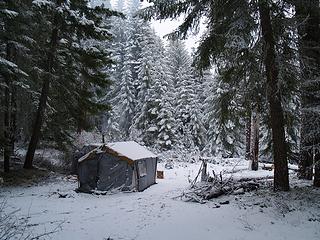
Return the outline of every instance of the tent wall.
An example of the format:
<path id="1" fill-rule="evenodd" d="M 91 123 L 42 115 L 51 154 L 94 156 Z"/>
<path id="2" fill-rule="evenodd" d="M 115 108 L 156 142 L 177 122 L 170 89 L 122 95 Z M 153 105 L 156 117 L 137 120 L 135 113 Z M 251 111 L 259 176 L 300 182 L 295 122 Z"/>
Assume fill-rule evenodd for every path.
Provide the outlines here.
<path id="1" fill-rule="evenodd" d="M 102 157 L 100 158 L 99 171 L 99 179 L 97 185 L 98 190 L 106 191 L 117 188 L 121 188 L 123 190 L 130 190 L 134 187 L 132 186 L 133 170 L 133 166 L 128 164 L 126 161 L 119 160 L 118 158 L 112 155 L 108 154 L 102 154 Z"/>
<path id="2" fill-rule="evenodd" d="M 115 156 L 108 153 L 102 153 L 96 155 L 94 158 L 83 161 L 79 163 L 78 173 L 80 184 L 80 191 L 89 191 L 95 189 L 103 191 L 107 191 L 118 188 L 122 190 L 135 190 L 142 191 L 152 185 L 156 182 L 156 178 L 157 158 L 149 158 L 138 160 L 131 165 Z"/>
<path id="3" fill-rule="evenodd" d="M 80 183 L 80 189 L 83 191 L 89 191 L 96 188 L 97 186 L 98 172 L 99 166 L 99 160 L 98 156 L 94 159 L 93 159 L 86 161 L 80 163 L 78 167 L 78 175 Z"/>
<path id="4" fill-rule="evenodd" d="M 77 174 L 78 172 L 78 164 L 79 166 L 78 160 L 83 156 L 89 152 L 96 148 L 96 146 L 90 145 L 86 146 L 84 146 L 81 150 L 74 153 L 73 156 L 72 160 L 71 173 L 73 174 Z"/>
<path id="5" fill-rule="evenodd" d="M 149 187 L 150 186 L 156 183 L 156 177 L 157 159 L 155 158 L 149 158 L 147 159 L 142 159 L 135 162 L 136 166 L 138 170 L 138 191 L 142 191 Z M 145 166 L 145 169 L 142 168 L 144 168 Z"/>

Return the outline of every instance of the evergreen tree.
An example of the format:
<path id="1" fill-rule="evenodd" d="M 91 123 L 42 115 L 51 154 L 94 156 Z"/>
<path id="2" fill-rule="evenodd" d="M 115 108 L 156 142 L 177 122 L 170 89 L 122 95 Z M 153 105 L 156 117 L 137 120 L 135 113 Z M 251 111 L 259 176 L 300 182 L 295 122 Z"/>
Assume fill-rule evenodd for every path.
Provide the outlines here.
<path id="1" fill-rule="evenodd" d="M 177 134 L 179 139 L 185 139 L 179 144 L 181 144 L 189 148 L 190 144 L 197 147 L 202 148 L 204 144 L 204 130 L 200 115 L 201 110 L 197 93 L 200 83 L 197 79 L 200 77 L 196 75 L 196 72 L 192 66 L 192 60 L 182 41 L 175 40 L 177 41 L 170 41 L 167 50 L 166 57 L 167 71 L 172 83 L 173 87 L 171 90 L 171 94 L 173 99 L 174 114 L 176 119 Z"/>
<path id="2" fill-rule="evenodd" d="M 223 82 L 221 78 L 217 77 L 216 79 L 211 79 L 211 81 L 207 83 L 206 89 L 208 98 L 205 101 L 205 107 L 204 114 L 207 128 L 208 142 L 206 148 L 211 154 L 226 157 L 231 157 L 239 155 L 239 141 L 240 132 L 239 125 L 239 118 L 237 112 L 238 108 L 236 102 L 234 101 L 235 89 L 229 90 L 230 88 Z"/>
<path id="3" fill-rule="evenodd" d="M 168 137 L 174 134 L 160 134 L 160 129 L 165 132 L 174 130 L 172 128 L 162 127 L 164 123 L 163 117 L 168 116 L 168 122 L 173 115 L 169 113 L 164 115 L 163 111 L 160 118 L 159 116 L 160 110 L 167 111 L 162 108 L 164 107 L 168 107 L 170 97 L 166 98 L 165 95 L 168 94 L 168 88 L 171 82 L 167 82 L 166 73 L 163 67 L 165 63 L 160 60 L 164 58 L 161 53 L 164 51 L 163 46 L 159 43 L 160 41 L 148 25 L 144 26 L 141 42 L 141 58 L 139 59 L 138 76 L 138 80 L 139 84 L 138 89 L 138 104 L 137 109 L 140 109 L 135 118 L 134 128 L 135 128 L 141 131 L 143 141 L 148 145 L 158 143 L 158 136 L 163 137 L 161 141 L 161 145 L 169 144 L 167 148 L 171 147 L 172 139 L 170 144 Z"/>
<path id="4" fill-rule="evenodd" d="M 1 144 L 4 150 L 4 171 L 8 172 L 10 159 L 14 152 L 15 144 L 17 136 L 17 113 L 20 99 L 16 99 L 19 93 L 24 94 L 31 91 L 30 86 L 31 85 L 28 73 L 29 67 L 27 63 L 31 61 L 29 52 L 31 44 L 33 40 L 28 30 L 30 26 L 31 14 L 28 10 L 32 2 L 28 1 L 1 1 L 0 4 L 0 73 L 0 87 L 1 101 L 1 107 L 0 112 L 3 113 L 1 119 L 3 122 L 3 132 Z"/>
<path id="5" fill-rule="evenodd" d="M 268 2 L 260 0 L 258 2 L 262 33 L 266 50 L 265 55 L 265 64 L 267 80 L 267 95 L 270 112 L 270 119 L 272 131 L 273 152 L 274 160 L 274 189 L 288 191 L 289 189 L 288 167 L 287 162 L 287 148 L 285 139 L 284 116 L 281 100 L 282 97 L 278 89 L 279 79 L 279 70 L 276 66 L 276 57 L 275 42 L 270 12 L 270 6 Z"/>
<path id="6" fill-rule="evenodd" d="M 35 150 L 39 140 L 49 96 L 56 96 L 57 101 L 67 103 L 66 106 L 59 110 L 62 114 L 57 116 L 57 112 L 53 112 L 54 119 L 53 123 L 57 124 L 59 121 L 67 118 L 62 117 L 69 109 L 72 118 L 77 118 L 77 124 L 81 128 L 81 122 L 87 113 L 93 113 L 105 108 L 104 104 L 97 102 L 95 96 L 98 92 L 94 86 L 106 86 L 107 82 L 105 74 L 101 70 L 102 66 L 111 62 L 106 53 L 95 41 L 104 41 L 111 37 L 107 28 L 103 24 L 104 16 L 112 16 L 116 13 L 102 7 L 90 8 L 87 1 L 81 0 L 77 0 L 65 2 L 60 0 L 56 1 L 33 1 L 34 5 L 33 11 L 37 17 L 37 21 L 33 29 L 37 35 L 37 62 L 39 74 L 38 73 L 39 80 L 42 80 L 42 89 L 32 134 L 28 149 L 24 166 L 26 168 L 32 168 L 32 162 Z M 50 92 L 50 84 L 52 89 L 60 89 L 60 92 L 54 91 Z M 41 31 L 42 27 L 50 30 L 48 31 Z M 73 101 L 66 101 L 69 96 Z"/>
<path id="7" fill-rule="evenodd" d="M 155 37 L 149 25 L 145 25 L 142 31 L 140 42 L 142 51 L 140 56 L 138 68 L 138 98 L 137 109 L 141 109 L 140 110 L 135 117 L 134 128 L 139 129 L 145 129 L 147 132 L 155 128 L 150 129 L 147 122 L 155 117 L 151 117 L 152 114 L 149 110 L 151 109 L 152 101 L 150 100 L 151 96 L 151 88 L 155 74 L 154 66 L 157 60 L 155 54 L 154 56 L 152 51 L 155 47 Z"/>
<path id="8" fill-rule="evenodd" d="M 114 18 L 112 31 L 115 36 L 111 47 L 113 52 L 112 56 L 116 63 L 116 64 L 112 72 L 113 80 L 113 90 L 109 97 L 113 104 L 115 121 L 119 121 L 119 127 L 122 134 L 123 138 L 128 138 L 130 133 L 133 122 L 133 119 L 136 114 L 137 97 L 139 84 L 138 77 L 138 67 L 141 50 L 139 46 L 140 41 L 141 21 L 132 15 L 139 9 L 139 2 L 134 1 L 130 3 L 128 7 L 125 6 L 124 1 L 118 1 L 117 4 L 118 11 L 128 12 L 126 19 Z"/>
<path id="9" fill-rule="evenodd" d="M 204 0 L 200 1 L 186 1 L 170 2 L 159 0 L 153 0 L 153 5 L 148 8 L 144 11 L 144 17 L 149 18 L 154 16 L 158 19 L 173 18 L 186 14 L 183 22 L 176 31 L 171 34 L 171 37 L 186 37 L 190 29 L 197 29 L 201 17 L 205 15 L 207 19 L 207 30 L 203 37 L 197 52 L 198 58 L 196 59 L 200 68 L 205 68 L 217 63 L 218 69 L 225 70 L 223 74 L 229 76 L 232 71 L 232 67 L 251 44 L 254 44 L 259 29 L 261 29 L 263 44 L 263 51 L 267 93 L 267 98 L 272 132 L 273 152 L 273 157 L 275 166 L 274 185 L 275 190 L 289 190 L 287 159 L 287 148 L 285 136 L 285 122 L 281 92 L 279 90 L 280 81 L 279 76 L 279 70 L 276 63 L 276 42 L 273 30 L 272 17 L 271 11 L 279 6 L 268 1 L 263 0 L 255 2 L 245 0 L 225 2 Z M 230 61 L 229 55 L 232 55 L 235 61 Z"/>
<path id="10" fill-rule="evenodd" d="M 156 73 L 153 85 L 151 88 L 152 93 L 151 97 L 156 104 L 149 110 L 156 114 L 155 125 L 156 129 L 155 133 L 157 134 L 156 139 L 156 144 L 160 146 L 163 149 L 172 149 L 176 141 L 176 125 L 172 103 L 172 99 L 171 94 L 172 84 L 170 80 L 167 76 L 165 69 L 164 71 L 165 64 L 160 61 L 155 67 L 155 73 Z"/>
<path id="11" fill-rule="evenodd" d="M 126 42 L 125 50 L 126 54 L 124 56 L 123 62 L 122 77 L 120 80 L 120 89 L 115 100 L 121 104 L 120 111 L 120 129 L 124 132 L 124 136 L 128 137 L 130 128 L 132 124 L 133 119 L 135 112 L 136 103 L 135 94 L 135 88 L 134 88 L 130 62 L 132 58 L 130 54 L 131 53 L 130 48 L 131 47 L 129 39 Z"/>
<path id="12" fill-rule="evenodd" d="M 308 179 L 312 179 L 313 165 L 315 166 L 314 185 L 320 187 L 320 134 L 319 130 L 320 118 L 319 108 L 320 64 L 320 12 L 319 1 L 317 0 L 304 1 L 306 2 L 297 1 L 293 1 L 296 7 L 296 12 L 299 37 L 299 47 L 301 67 L 301 73 L 302 77 L 301 81 L 302 103 L 302 120 L 301 139 L 299 171 L 300 171 L 300 177 Z"/>

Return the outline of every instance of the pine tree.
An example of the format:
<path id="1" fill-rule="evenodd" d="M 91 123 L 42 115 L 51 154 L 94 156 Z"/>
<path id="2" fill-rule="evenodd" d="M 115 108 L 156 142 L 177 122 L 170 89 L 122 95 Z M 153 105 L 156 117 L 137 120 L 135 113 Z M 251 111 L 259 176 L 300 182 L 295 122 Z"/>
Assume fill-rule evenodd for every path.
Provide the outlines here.
<path id="1" fill-rule="evenodd" d="M 214 155 L 222 156 L 227 157 L 237 156 L 239 153 L 240 141 L 238 138 L 240 135 L 238 125 L 239 127 L 239 118 L 236 112 L 238 108 L 236 102 L 232 99 L 234 98 L 235 90 L 228 90 L 230 89 L 222 80 L 219 76 L 223 76 L 221 74 L 215 79 L 211 79 L 206 88 L 208 98 L 205 101 L 205 119 L 207 128 L 208 142 L 206 149 Z"/>
<path id="2" fill-rule="evenodd" d="M 119 127 L 123 138 L 128 138 L 132 129 L 134 116 L 136 115 L 137 99 L 139 89 L 139 78 L 138 76 L 139 60 L 141 56 L 141 49 L 140 45 L 141 39 L 141 33 L 143 26 L 143 21 L 134 15 L 140 6 L 140 2 L 134 1 L 130 2 L 129 5 L 125 5 L 124 1 L 117 1 L 117 10 L 127 13 L 126 19 L 114 18 L 112 31 L 114 35 L 113 43 L 111 47 L 113 52 L 112 56 L 116 63 L 112 72 L 113 82 L 113 87 L 112 92 L 109 97 L 114 109 L 114 121 L 119 122 Z"/>
<path id="3" fill-rule="evenodd" d="M 138 130 L 143 141 L 148 145 L 156 144 L 159 148 L 168 149 L 172 148 L 175 141 L 175 132 L 173 114 L 172 97 L 171 93 L 172 85 L 171 79 L 167 75 L 166 64 L 164 60 L 164 48 L 159 38 L 155 34 L 147 23 L 141 27 L 141 34 L 139 34 L 139 48 L 141 51 L 137 67 L 138 72 L 137 87 L 137 100 L 138 98 L 137 109 L 138 109 L 132 129 Z"/>
<path id="4" fill-rule="evenodd" d="M 273 157 L 275 166 L 274 187 L 275 190 L 289 190 L 287 159 L 287 148 L 285 136 L 285 122 L 282 103 L 282 96 L 279 90 L 279 70 L 276 66 L 276 44 L 273 29 L 270 2 L 263 0 L 255 2 L 245 0 L 225 2 L 204 0 L 200 1 L 186 1 L 172 2 L 153 0 L 153 5 L 144 11 L 144 17 L 149 18 L 154 16 L 159 19 L 179 17 L 182 14 L 186 14 L 183 22 L 177 30 L 171 34 L 171 37 L 178 37 L 185 38 L 190 30 L 195 29 L 199 26 L 199 19 L 205 14 L 207 18 L 207 30 L 203 37 L 197 52 L 198 58 L 196 59 L 199 67 L 203 69 L 209 67 L 213 64 L 217 64 L 219 71 L 223 70 L 223 77 L 232 76 L 231 80 L 235 80 L 232 67 L 246 50 L 250 45 L 255 43 L 255 37 L 261 28 L 263 43 L 263 56 L 266 56 L 264 62 L 268 104 L 270 109 L 269 113 L 272 132 L 273 152 Z M 228 58 L 231 54 L 236 61 L 233 61 Z M 273 8 L 278 5 L 272 4 Z"/>
<path id="5" fill-rule="evenodd" d="M 175 40 L 177 41 L 170 41 L 167 50 L 166 57 L 167 71 L 173 86 L 171 93 L 173 100 L 174 114 L 176 118 L 177 137 L 184 140 L 180 143 L 182 146 L 190 148 L 190 145 L 197 146 L 198 148 L 202 148 L 204 144 L 204 130 L 200 115 L 201 110 L 197 93 L 200 83 L 197 79 L 196 71 L 192 66 L 192 60 L 182 41 Z"/>
<path id="6" fill-rule="evenodd" d="M 136 104 L 135 93 L 135 89 L 133 83 L 131 68 L 131 61 L 132 57 L 130 53 L 130 44 L 129 39 L 126 41 L 125 50 L 126 54 L 124 56 L 123 62 L 122 77 L 120 80 L 120 89 L 117 97 L 114 99 L 121 104 L 120 111 L 120 129 L 122 129 L 124 136 L 129 137 L 130 130 L 135 112 Z"/>
<path id="7" fill-rule="evenodd" d="M 270 7 L 268 3 L 262 0 L 259 0 L 259 11 L 261 23 L 262 33 L 265 45 L 266 52 L 265 59 L 265 64 L 267 79 L 267 94 L 270 111 L 270 117 L 272 133 L 274 164 L 274 189 L 279 190 L 288 191 L 289 189 L 288 167 L 287 162 L 287 148 L 285 138 L 284 121 L 284 117 L 280 94 L 277 86 L 279 83 L 279 71 L 276 65 L 276 60 L 275 41 L 273 33 L 273 27 L 271 22 Z"/>
<path id="8" fill-rule="evenodd" d="M 158 145 L 163 149 L 172 149 L 176 141 L 175 131 L 176 131 L 175 127 L 175 123 L 174 114 L 172 103 L 172 94 L 171 96 L 172 82 L 168 78 L 166 72 L 163 67 L 166 64 L 160 62 L 155 66 L 156 76 L 152 88 L 153 98 L 156 104 L 152 110 L 151 108 L 151 112 L 155 112 L 157 114 L 157 118 L 155 119 L 157 131 L 156 142 L 157 146 Z"/>
<path id="9" fill-rule="evenodd" d="M 17 97 L 18 92 L 25 93 L 30 91 L 30 80 L 28 74 L 28 62 L 30 62 L 30 58 L 29 53 L 32 40 L 28 31 L 28 27 L 30 26 L 31 15 L 28 9 L 31 5 L 31 1 L 0 1 L 0 20 L 1 24 L 0 39 L 0 66 L 1 72 L 0 76 L 1 82 L 1 98 L 3 92 L 3 104 L 4 108 L 0 110 L 3 114 L 3 118 L 4 126 L 3 130 L 4 154 L 4 171 L 8 173 L 10 164 L 10 157 L 14 154 L 15 142 L 16 142 L 18 101 Z"/>
<path id="10" fill-rule="evenodd" d="M 156 45 L 155 40 L 155 35 L 147 23 L 142 30 L 140 42 L 142 51 L 140 56 L 139 63 L 137 71 L 138 71 L 138 98 L 137 109 L 141 110 L 136 114 L 135 118 L 134 127 L 139 130 L 145 129 L 147 133 L 151 133 L 155 128 L 155 126 L 150 126 L 150 121 L 155 118 L 154 113 L 150 111 L 153 104 L 151 98 L 152 93 L 151 90 L 155 76 L 156 72 L 154 68 L 157 61 L 156 56 L 153 52 Z"/>
<path id="11" fill-rule="evenodd" d="M 319 127 L 320 121 L 319 104 L 320 58 L 320 52 L 319 48 L 320 44 L 320 29 L 319 25 L 320 21 L 320 9 L 318 0 L 311 0 L 306 2 L 294 1 L 296 8 L 296 12 L 299 37 L 299 47 L 302 76 L 301 82 L 302 102 L 302 120 L 301 139 L 299 171 L 300 171 L 300 177 L 308 179 L 312 179 L 313 165 L 315 166 L 314 185 L 320 187 L 320 147 L 320 136 Z"/>
<path id="12" fill-rule="evenodd" d="M 39 75 L 42 81 L 42 85 L 41 94 L 26 158 L 24 168 L 32 168 L 32 163 L 35 150 L 39 141 L 42 127 L 48 102 L 48 97 L 52 95 L 58 102 L 69 103 L 58 111 L 55 110 L 64 105 L 55 106 L 58 108 L 53 110 L 53 123 L 57 124 L 60 120 L 64 120 L 63 113 L 70 112 L 72 118 L 76 120 L 77 124 L 81 129 L 82 121 L 87 113 L 94 113 L 107 107 L 97 101 L 96 96 L 99 95 L 99 86 L 104 87 L 108 83 L 105 74 L 101 70 L 102 66 L 111 63 L 106 53 L 96 41 L 104 41 L 110 39 L 110 34 L 107 28 L 103 24 L 104 16 L 110 17 L 116 13 L 102 7 L 88 8 L 88 1 L 75 0 L 66 2 L 58 0 L 56 1 L 33 1 L 34 5 L 33 11 L 37 17 L 37 21 L 34 25 L 33 29 L 37 35 L 37 43 L 36 60 L 38 65 Z M 62 89 L 61 95 L 54 89 Z M 46 28 L 50 31 L 41 31 L 42 28 Z M 67 97 L 71 97 L 70 101 L 66 101 Z M 50 84 L 53 91 L 50 93 Z M 60 112 L 61 116 L 56 114 Z"/>

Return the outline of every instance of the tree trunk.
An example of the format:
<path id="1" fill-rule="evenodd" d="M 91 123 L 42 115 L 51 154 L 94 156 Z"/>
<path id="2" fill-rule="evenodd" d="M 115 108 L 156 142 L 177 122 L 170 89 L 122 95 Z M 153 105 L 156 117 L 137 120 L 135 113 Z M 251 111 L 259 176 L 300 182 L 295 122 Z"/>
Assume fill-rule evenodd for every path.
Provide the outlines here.
<path id="1" fill-rule="evenodd" d="M 11 154 L 10 151 L 11 147 L 10 146 L 10 86 L 10 79 L 9 82 L 7 77 L 5 77 L 6 84 L 5 88 L 4 103 L 5 104 L 4 111 L 4 141 L 5 139 L 4 148 L 4 155 L 3 153 L 4 159 L 4 172 L 9 172 L 10 168 L 10 158 Z"/>
<path id="2" fill-rule="evenodd" d="M 246 141 L 246 147 L 245 158 L 246 160 L 250 160 L 250 152 L 251 136 L 251 110 L 248 117 L 247 116 L 246 125 L 245 135 Z"/>
<path id="3" fill-rule="evenodd" d="M 313 170 L 313 157 L 312 148 L 308 147 L 308 142 L 307 138 L 308 130 L 308 122 L 307 118 L 306 113 L 302 113 L 301 123 L 301 137 L 299 159 L 299 170 L 298 175 L 300 179 L 312 180 Z M 305 107 L 305 103 L 303 95 L 302 98 L 302 108 Z"/>
<path id="4" fill-rule="evenodd" d="M 203 167 L 201 173 L 201 182 L 206 182 L 208 180 L 207 169 L 207 162 L 204 158 L 202 161 Z"/>
<path id="5" fill-rule="evenodd" d="M 251 126 L 251 138 L 250 151 L 251 169 L 255 171 L 258 170 L 258 166 L 259 150 L 259 115 L 257 110 L 255 110 L 252 115 Z"/>
<path id="6" fill-rule="evenodd" d="M 276 60 L 275 43 L 270 13 L 270 8 L 267 1 L 263 0 L 259 0 L 259 10 L 262 32 L 264 42 L 265 60 L 265 65 L 267 81 L 267 95 L 270 114 L 272 135 L 274 168 L 274 191 L 289 191 L 289 178 L 288 173 L 287 148 L 285 138 L 284 121 L 284 117 L 279 88 L 278 70 Z"/>
<path id="7" fill-rule="evenodd" d="M 40 136 L 42 124 L 48 96 L 49 92 L 50 85 L 50 81 L 47 77 L 43 82 L 43 84 L 40 99 L 39 104 L 36 115 L 35 122 L 33 128 L 31 139 L 29 143 L 28 149 L 25 160 L 24 167 L 24 168 L 28 169 L 32 169 L 33 167 L 33 160 L 35 152 Z"/>
<path id="8" fill-rule="evenodd" d="M 304 121 L 302 124 L 301 134 L 301 138 L 299 162 L 299 178 L 301 179 L 312 180 L 313 170 L 313 155 L 311 150 L 309 149 L 307 149 L 307 145 L 304 139 L 304 135 L 306 126 Z"/>
<path id="9" fill-rule="evenodd" d="M 320 187 L 320 152 L 318 151 L 315 155 L 314 159 L 315 163 L 314 181 L 313 184 L 315 187 Z"/>
<path id="10" fill-rule="evenodd" d="M 14 133 L 12 127 L 12 123 L 11 119 L 15 113 L 13 113 L 12 108 L 13 99 L 15 102 L 15 93 L 13 92 L 13 88 L 14 88 L 12 83 L 13 79 L 11 75 L 12 74 L 9 74 L 5 76 L 5 84 L 6 82 L 5 91 L 4 102 L 5 106 L 4 115 L 4 136 L 5 140 L 4 147 L 4 170 L 5 172 L 9 172 L 10 168 L 10 159 L 12 155 L 13 151 L 11 150 L 13 149 L 12 144 L 14 144 L 15 143 L 11 140 L 14 139 Z M 14 56 L 14 44 L 9 42 L 8 42 L 6 46 L 6 59 L 9 61 L 13 62 Z"/>
<path id="11" fill-rule="evenodd" d="M 102 143 L 105 144 L 105 135 L 106 134 L 102 133 Z"/>
<path id="12" fill-rule="evenodd" d="M 28 149 L 25 160 L 24 165 L 24 169 L 33 169 L 33 160 L 36 148 L 40 138 L 41 130 L 42 125 L 46 107 L 48 97 L 50 88 L 50 82 L 51 76 L 53 69 L 54 58 L 58 41 L 58 15 L 56 14 L 54 18 L 53 25 L 55 27 L 52 32 L 50 43 L 50 48 L 48 52 L 47 67 L 47 77 L 43 81 L 42 89 L 38 107 L 34 124 L 31 139 L 29 143 Z"/>
<path id="13" fill-rule="evenodd" d="M 11 97 L 11 109 L 10 126 L 10 140 L 11 154 L 14 155 L 16 138 L 16 125 L 17 107 L 17 90 L 16 86 L 12 86 Z"/>

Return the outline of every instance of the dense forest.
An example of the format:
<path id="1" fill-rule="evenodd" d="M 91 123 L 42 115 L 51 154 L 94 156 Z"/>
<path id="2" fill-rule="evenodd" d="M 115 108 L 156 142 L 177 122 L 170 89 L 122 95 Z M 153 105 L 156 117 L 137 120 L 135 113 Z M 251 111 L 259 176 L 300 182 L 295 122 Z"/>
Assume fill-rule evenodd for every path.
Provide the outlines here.
<path id="1" fill-rule="evenodd" d="M 320 186 L 319 157 L 320 125 L 320 47 L 320 13 L 318 0 L 248 1 L 165 1 L 159 0 L 151 1 L 149 6 L 141 10 L 141 0 L 126 1 L 118 0 L 112 9 L 110 1 L 63 0 L 47 1 L 42 0 L 10 1 L 0 1 L 1 43 L 0 47 L 1 147 L 5 172 L 10 170 L 10 159 L 14 157 L 17 146 L 27 148 L 24 168 L 32 168 L 34 155 L 37 148 L 51 146 L 64 151 L 73 151 L 77 136 L 84 131 L 100 134 L 102 142 L 133 140 L 161 151 L 178 151 L 197 152 L 202 156 L 238 157 L 244 156 L 252 161 L 252 169 L 257 169 L 258 158 L 275 162 L 275 190 L 289 190 L 287 161 L 299 162 L 301 178 L 312 179 L 314 174 L 314 185 Z M 148 19 L 174 19 L 183 16 L 183 23 L 164 40 L 157 36 Z M 187 49 L 183 42 L 189 35 L 199 32 L 200 27 L 206 28 L 196 49 Z"/>
<path id="2" fill-rule="evenodd" d="M 320 240 L 320 0 L 0 0 L 0 240 L 21 239 L 76 239 L 131 240 L 258 239 Z"/>

